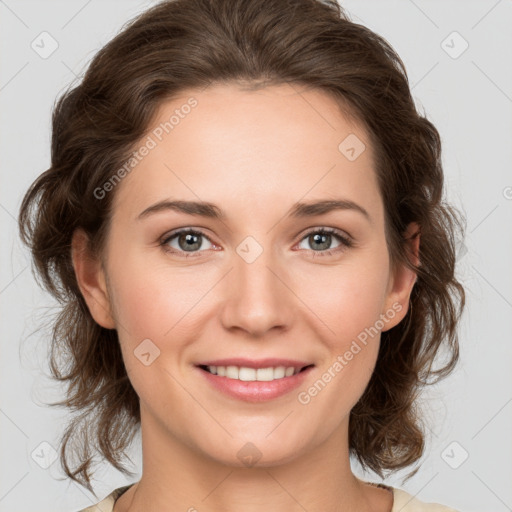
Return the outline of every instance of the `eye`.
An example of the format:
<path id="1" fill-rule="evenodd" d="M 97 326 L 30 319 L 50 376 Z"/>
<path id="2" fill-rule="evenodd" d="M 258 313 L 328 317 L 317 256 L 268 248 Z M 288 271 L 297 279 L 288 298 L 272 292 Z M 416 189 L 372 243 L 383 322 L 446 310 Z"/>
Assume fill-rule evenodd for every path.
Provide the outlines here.
<path id="1" fill-rule="evenodd" d="M 322 228 L 309 231 L 301 241 L 301 242 L 305 240 L 314 248 L 311 249 L 313 257 L 324 256 L 330 256 L 353 246 L 353 241 L 339 230 L 332 228 Z M 333 238 L 338 240 L 338 245 L 332 249 L 331 246 Z"/>
<path id="2" fill-rule="evenodd" d="M 184 257 L 192 257 L 201 256 L 202 250 L 210 249 L 214 246 L 208 237 L 200 231 L 189 228 L 185 228 L 174 232 L 165 237 L 160 243 L 165 251 Z M 314 247 L 308 251 L 313 252 L 312 257 L 325 256 L 330 256 L 353 246 L 353 241 L 339 230 L 332 228 L 317 228 L 310 231 L 302 238 L 301 242 L 305 240 Z M 338 245 L 332 249 L 331 247 L 333 238 L 338 240 Z M 209 247 L 204 247 L 204 241 L 211 245 Z"/>
<path id="3" fill-rule="evenodd" d="M 209 238 L 201 232 L 189 228 L 180 230 L 173 233 L 163 239 L 160 244 L 167 252 L 176 253 L 184 257 L 195 257 L 197 252 L 200 252 L 199 249 L 206 249 L 202 246 L 205 239 L 209 244 L 213 246 Z M 169 242 L 175 242 L 174 246 Z"/>

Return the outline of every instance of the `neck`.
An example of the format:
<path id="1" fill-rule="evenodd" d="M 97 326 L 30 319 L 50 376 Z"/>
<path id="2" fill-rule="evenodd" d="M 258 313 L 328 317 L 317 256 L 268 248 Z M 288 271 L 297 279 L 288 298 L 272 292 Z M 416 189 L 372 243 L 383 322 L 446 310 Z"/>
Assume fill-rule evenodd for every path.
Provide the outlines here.
<path id="1" fill-rule="evenodd" d="M 148 416 L 142 416 L 142 437 L 143 471 L 142 478 L 116 501 L 114 512 L 150 512 L 173 511 L 204 512 L 237 512 L 242 509 L 246 512 L 300 512 L 316 510 L 345 512 L 357 510 L 361 512 L 369 511 L 390 512 L 393 497 L 389 491 L 365 484 L 354 476 L 351 470 L 348 449 L 348 419 L 336 433 L 306 452 L 294 455 L 287 460 L 246 467 L 235 458 L 232 465 L 223 463 L 212 457 L 191 448 L 165 430 Z"/>

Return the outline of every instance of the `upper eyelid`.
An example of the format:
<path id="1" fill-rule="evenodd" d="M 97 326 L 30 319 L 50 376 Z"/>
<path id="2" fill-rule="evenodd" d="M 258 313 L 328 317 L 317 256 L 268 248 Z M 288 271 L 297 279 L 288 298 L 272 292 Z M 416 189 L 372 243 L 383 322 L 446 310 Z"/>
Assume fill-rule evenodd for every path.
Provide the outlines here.
<path id="1" fill-rule="evenodd" d="M 213 245 L 214 243 L 210 237 L 203 230 L 203 228 L 179 228 L 166 233 L 161 238 L 162 243 L 167 242 L 177 236 L 181 234 L 186 233 L 198 234 L 209 240 Z"/>
<path id="2" fill-rule="evenodd" d="M 312 233 L 318 232 L 322 232 L 324 231 L 331 234 L 344 237 L 350 240 L 353 240 L 353 238 L 350 234 L 345 231 L 341 229 L 327 226 L 321 226 L 319 227 L 311 228 L 305 231 L 302 235 L 301 241 L 305 236 L 307 236 Z"/>

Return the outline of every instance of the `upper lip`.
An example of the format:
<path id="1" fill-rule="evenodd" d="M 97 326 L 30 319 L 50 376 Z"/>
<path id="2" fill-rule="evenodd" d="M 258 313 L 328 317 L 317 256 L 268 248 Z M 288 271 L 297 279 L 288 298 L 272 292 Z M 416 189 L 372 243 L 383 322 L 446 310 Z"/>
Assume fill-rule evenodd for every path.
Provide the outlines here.
<path id="1" fill-rule="evenodd" d="M 230 366 L 245 367 L 257 369 L 282 366 L 287 368 L 289 367 L 293 367 L 297 369 L 301 369 L 314 363 L 289 359 L 273 358 L 268 358 L 256 360 L 252 360 L 244 358 L 230 358 L 228 359 L 224 359 L 212 360 L 199 363 L 195 366 Z"/>

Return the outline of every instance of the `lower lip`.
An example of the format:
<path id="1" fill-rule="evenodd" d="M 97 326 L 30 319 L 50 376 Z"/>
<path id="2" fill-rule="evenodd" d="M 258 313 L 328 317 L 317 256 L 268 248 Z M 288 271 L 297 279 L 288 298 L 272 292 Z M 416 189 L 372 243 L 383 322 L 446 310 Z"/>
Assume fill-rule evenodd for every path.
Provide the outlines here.
<path id="1" fill-rule="evenodd" d="M 290 392 L 300 386 L 314 367 L 315 366 L 311 366 L 295 375 L 271 381 L 243 381 L 226 377 L 215 375 L 198 367 L 197 369 L 207 380 L 214 387 L 227 395 L 237 399 L 252 402 L 261 402 L 274 399 L 284 395 Z"/>

